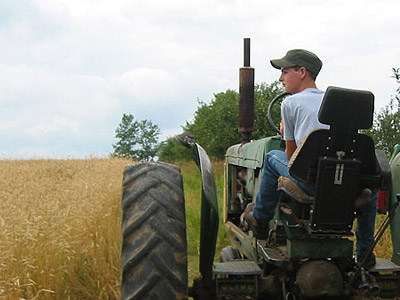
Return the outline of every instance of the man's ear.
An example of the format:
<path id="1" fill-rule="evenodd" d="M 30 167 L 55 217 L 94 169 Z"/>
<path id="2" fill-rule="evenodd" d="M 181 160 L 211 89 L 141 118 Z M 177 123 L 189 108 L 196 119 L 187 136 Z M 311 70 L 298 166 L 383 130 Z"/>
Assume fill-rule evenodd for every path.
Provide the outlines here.
<path id="1" fill-rule="evenodd" d="M 306 77 L 308 74 L 308 72 L 306 68 L 304 67 L 300 67 L 299 72 L 300 70 L 300 75 L 302 79 Z"/>

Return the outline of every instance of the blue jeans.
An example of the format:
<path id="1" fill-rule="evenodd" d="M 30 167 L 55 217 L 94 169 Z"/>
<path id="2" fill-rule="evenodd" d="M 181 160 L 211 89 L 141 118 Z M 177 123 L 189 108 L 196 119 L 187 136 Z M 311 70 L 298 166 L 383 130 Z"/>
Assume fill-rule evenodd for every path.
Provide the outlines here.
<path id="1" fill-rule="evenodd" d="M 284 176 L 289 178 L 299 185 L 306 193 L 313 195 L 314 191 L 313 187 L 304 184 L 293 178 L 289 173 L 288 166 L 287 168 L 288 160 L 286 155 L 283 151 L 275 150 L 271 150 L 265 157 L 260 189 L 257 195 L 256 203 L 254 208 L 253 215 L 256 219 L 262 222 L 268 222 L 273 218 L 280 194 L 277 190 L 279 176 Z"/>
<path id="2" fill-rule="evenodd" d="M 361 208 L 357 213 L 357 218 L 356 235 L 357 241 L 356 250 L 358 255 L 363 255 L 373 243 L 374 241 L 375 221 L 377 208 L 378 196 L 378 190 L 374 190 L 371 197 L 371 201 L 366 205 Z"/>
<path id="3" fill-rule="evenodd" d="M 290 174 L 287 166 L 288 162 L 288 158 L 284 152 L 276 150 L 271 150 L 265 157 L 260 189 L 257 195 L 256 202 L 253 213 L 253 215 L 259 222 L 268 223 L 274 216 L 280 194 L 277 190 L 278 180 L 279 176 L 284 176 L 289 178 L 299 185 L 307 194 L 312 195 L 314 194 L 314 190 L 312 186 L 307 185 L 293 178 Z M 356 249 L 358 254 L 364 253 L 372 244 L 374 240 L 375 220 L 377 204 L 377 191 L 374 191 L 372 197 L 372 201 L 363 207 L 357 215 L 358 218 L 356 231 L 357 243 Z"/>

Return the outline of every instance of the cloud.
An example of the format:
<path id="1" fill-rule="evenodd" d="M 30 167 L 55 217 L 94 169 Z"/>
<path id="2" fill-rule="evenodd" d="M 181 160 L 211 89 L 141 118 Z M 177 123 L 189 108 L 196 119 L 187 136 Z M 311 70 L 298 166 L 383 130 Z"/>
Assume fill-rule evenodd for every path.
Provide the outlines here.
<path id="1" fill-rule="evenodd" d="M 179 98 L 179 94 L 181 90 L 181 84 L 176 76 L 167 70 L 146 68 L 137 68 L 139 69 L 130 70 L 118 75 L 112 75 L 109 80 L 110 88 L 115 93 L 121 93 L 132 98 L 138 104 L 142 103 L 145 97 L 147 103 L 161 103 L 171 98 Z"/>
<path id="2" fill-rule="evenodd" d="M 134 2 L 127 0 L 22 0 L 3 2 L 0 17 L 0 136 L 2 142 L 0 153 L 4 157 L 17 154 L 24 157 L 41 154 L 59 157 L 73 155 L 82 157 L 91 153 L 108 154 L 114 141 L 114 133 L 123 113 L 133 113 L 136 119 L 148 119 L 159 125 L 164 137 L 180 132 L 180 126 L 193 117 L 199 99 L 208 103 L 214 94 L 229 89 L 238 89 L 238 69 L 242 64 L 242 38 L 252 38 L 251 61 L 256 70 L 256 82 L 272 82 L 278 78 L 280 72 L 269 67 L 269 59 L 281 57 L 290 48 L 304 48 L 312 50 L 322 58 L 324 65 L 317 83 L 322 90 L 331 85 L 372 90 L 376 96 L 376 107 L 384 106 L 399 85 L 390 76 L 392 67 L 399 67 L 398 13 L 400 5 L 396 0 L 379 1 L 309 0 L 302 1 L 214 0 L 194 1 L 174 0 L 169 2 L 154 0 Z"/>
<path id="3" fill-rule="evenodd" d="M 0 82 L 0 104 L 2 108 L 0 124 L 0 136 L 5 144 L 12 144 L 16 141 L 8 134 L 11 130 L 24 139 L 19 141 L 18 148 L 24 148 L 30 145 L 43 145 L 49 142 L 49 148 L 54 148 L 59 139 L 70 141 L 71 146 L 56 150 L 67 153 L 67 149 L 74 149 L 73 145 L 86 144 L 91 153 L 97 150 L 89 145 L 98 145 L 100 140 L 104 141 L 102 147 L 96 149 L 101 153 L 110 153 L 115 130 L 123 113 L 133 113 L 137 119 L 151 119 L 155 123 L 169 130 L 171 123 L 176 129 L 181 124 L 175 115 L 181 112 L 172 108 L 177 105 L 184 104 L 189 94 L 190 87 L 185 85 L 181 80 L 166 70 L 145 68 L 127 71 L 119 75 L 112 75 L 108 77 L 103 77 L 96 75 L 74 75 L 57 73 L 53 70 L 34 68 L 27 66 L 10 66 L 0 65 L 0 76 L 5 79 Z M 188 116 L 192 114 L 194 107 L 189 105 L 190 109 Z M 163 122 L 166 113 L 172 119 L 167 119 Z M 49 137 L 54 138 L 55 142 L 50 144 Z"/>
<path id="4" fill-rule="evenodd" d="M 61 130 L 66 130 L 75 133 L 79 132 L 80 126 L 78 122 L 64 117 L 53 116 L 48 119 L 41 120 L 36 124 L 33 127 L 27 128 L 25 132 L 33 138 L 40 138 L 44 135 L 48 135 L 49 133 L 63 131 Z"/>

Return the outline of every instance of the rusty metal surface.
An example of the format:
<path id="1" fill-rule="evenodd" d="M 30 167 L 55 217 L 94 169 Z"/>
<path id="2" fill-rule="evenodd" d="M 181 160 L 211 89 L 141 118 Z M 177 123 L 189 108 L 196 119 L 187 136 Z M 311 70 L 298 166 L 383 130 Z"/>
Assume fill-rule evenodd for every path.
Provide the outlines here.
<path id="1" fill-rule="evenodd" d="M 240 68 L 239 75 L 239 120 L 238 129 L 241 134 L 241 139 L 242 143 L 246 143 L 250 142 L 251 138 L 251 134 L 254 129 L 254 68 L 250 67 L 250 39 L 246 38 L 244 41 L 244 67 Z"/>
<path id="2" fill-rule="evenodd" d="M 269 263 L 285 269 L 287 269 L 289 265 L 289 260 L 287 257 L 286 252 L 284 248 L 276 247 L 274 248 L 266 247 L 259 242 L 257 242 L 257 248 L 259 252 L 262 256 L 265 261 Z"/>
<path id="3" fill-rule="evenodd" d="M 255 239 L 252 237 L 244 233 L 241 229 L 231 222 L 227 221 L 229 222 L 224 223 L 226 232 L 231 242 L 232 246 L 233 246 L 241 251 L 240 252 L 244 254 L 245 256 L 254 261 L 258 261 L 258 257 L 255 245 L 254 244 Z"/>
<path id="4" fill-rule="evenodd" d="M 266 261 L 273 262 L 281 262 L 288 261 L 287 253 L 285 249 L 280 246 L 276 247 L 265 247 L 259 248 L 260 251 L 263 255 L 266 260 Z"/>
<path id="5" fill-rule="evenodd" d="M 314 261 L 310 261 L 301 266 L 299 270 L 296 275 L 296 284 L 304 297 L 312 297 L 335 296 L 343 295 L 344 291 L 343 278 L 340 271 L 336 265 L 328 261 L 324 260 L 318 260 Z"/>
<path id="6" fill-rule="evenodd" d="M 240 93 L 239 108 L 239 132 L 252 132 L 254 123 L 254 69 L 250 67 L 241 67 L 240 70 L 240 85 L 239 89 Z"/>

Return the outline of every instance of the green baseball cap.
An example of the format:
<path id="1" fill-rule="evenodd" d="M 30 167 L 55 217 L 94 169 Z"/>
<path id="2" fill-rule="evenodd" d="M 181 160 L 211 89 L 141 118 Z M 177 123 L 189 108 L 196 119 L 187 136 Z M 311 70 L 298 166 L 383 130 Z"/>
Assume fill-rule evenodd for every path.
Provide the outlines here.
<path id="1" fill-rule="evenodd" d="M 270 61 L 272 66 L 277 69 L 299 66 L 297 67 L 305 67 L 307 70 L 316 75 L 318 74 L 322 66 L 322 61 L 313 53 L 309 51 L 302 49 L 294 49 L 288 51 L 284 57 L 280 59 L 274 59 Z"/>

